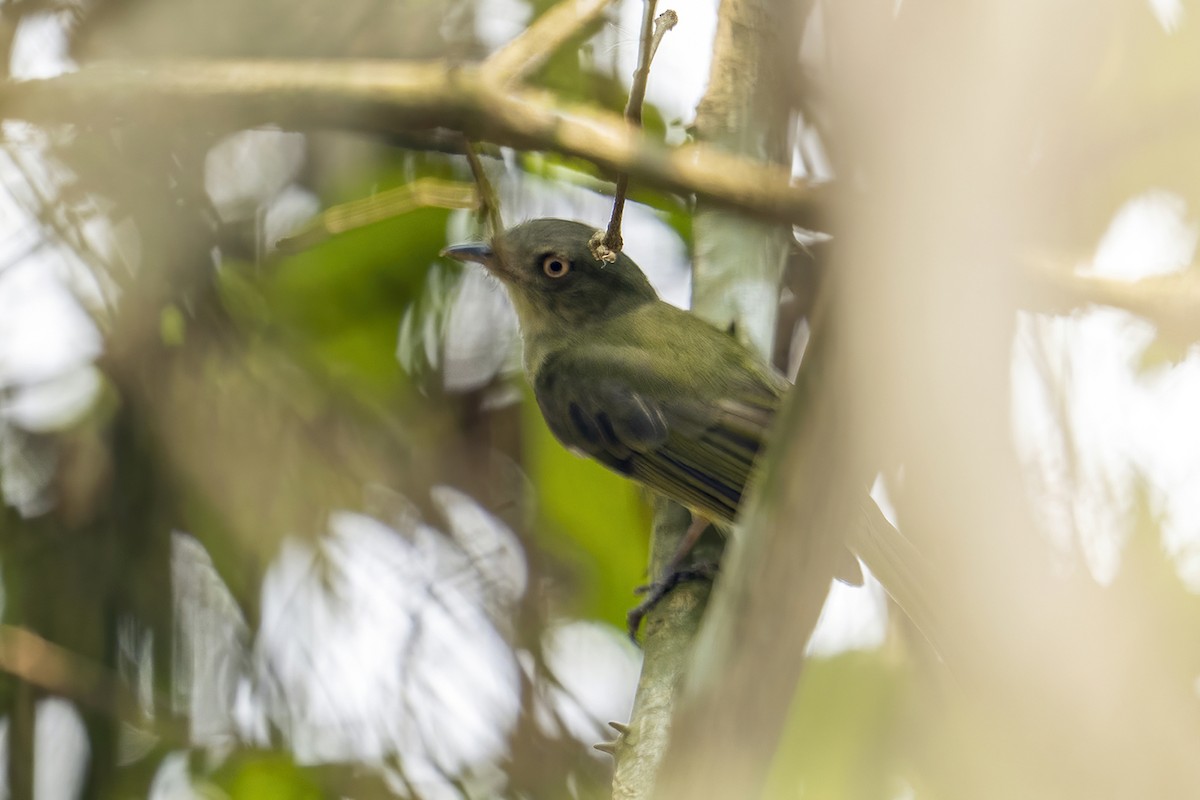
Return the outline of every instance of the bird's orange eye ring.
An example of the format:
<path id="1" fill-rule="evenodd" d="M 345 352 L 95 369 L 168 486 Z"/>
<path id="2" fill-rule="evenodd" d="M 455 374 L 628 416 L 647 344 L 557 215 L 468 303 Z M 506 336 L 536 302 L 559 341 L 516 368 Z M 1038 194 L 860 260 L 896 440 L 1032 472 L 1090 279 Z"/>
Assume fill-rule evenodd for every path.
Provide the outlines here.
<path id="1" fill-rule="evenodd" d="M 546 255 L 542 262 L 542 268 L 544 273 L 551 278 L 562 278 L 570 272 L 571 265 L 569 260 L 555 255 Z"/>

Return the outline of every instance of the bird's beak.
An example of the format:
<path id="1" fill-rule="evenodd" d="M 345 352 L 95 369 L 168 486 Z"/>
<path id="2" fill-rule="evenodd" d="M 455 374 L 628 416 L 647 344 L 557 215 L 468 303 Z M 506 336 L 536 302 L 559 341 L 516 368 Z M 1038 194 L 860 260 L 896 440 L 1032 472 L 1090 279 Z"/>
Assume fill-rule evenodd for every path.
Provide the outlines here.
<path id="1" fill-rule="evenodd" d="M 488 245 L 483 243 L 467 243 L 447 247 L 440 252 L 441 256 L 448 257 L 465 262 L 476 262 L 482 264 L 486 267 L 491 268 L 495 266 L 494 250 Z"/>

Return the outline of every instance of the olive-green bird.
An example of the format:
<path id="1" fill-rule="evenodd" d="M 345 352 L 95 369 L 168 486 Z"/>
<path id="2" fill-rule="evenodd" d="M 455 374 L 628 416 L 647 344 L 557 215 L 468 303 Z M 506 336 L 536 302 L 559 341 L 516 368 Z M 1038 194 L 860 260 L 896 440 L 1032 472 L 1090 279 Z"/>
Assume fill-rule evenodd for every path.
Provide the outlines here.
<path id="1" fill-rule="evenodd" d="M 504 283 L 514 303 L 524 341 L 524 367 L 550 431 L 563 443 L 673 499 L 714 522 L 731 523 L 735 518 L 752 469 L 788 382 L 736 340 L 697 317 L 660 300 L 640 268 L 622 252 L 612 264 L 594 258 L 588 244 L 595 230 L 581 223 L 557 219 L 537 219 L 511 228 L 493 248 L 483 244 L 458 245 L 443 251 L 454 258 L 480 262 Z"/>
<path id="2" fill-rule="evenodd" d="M 458 260 L 479 262 L 503 282 L 514 304 L 524 341 L 524 367 L 548 427 L 563 444 L 687 506 L 697 517 L 725 525 L 733 522 L 783 396 L 791 385 L 751 350 L 698 317 L 660 300 L 640 268 L 622 252 L 612 264 L 597 259 L 588 244 L 595 230 L 582 223 L 558 219 L 537 219 L 510 228 L 490 246 L 482 243 L 455 245 L 442 252 Z M 876 528 L 867 544 L 886 562 L 875 573 L 890 572 L 906 543 L 888 524 L 863 491 L 868 527 Z M 851 583 L 862 582 L 857 561 L 847 552 L 837 576 Z M 896 539 L 878 537 L 881 527 L 896 535 Z M 702 528 L 694 525 L 690 540 Z M 911 584 L 902 573 L 896 579 Z"/>

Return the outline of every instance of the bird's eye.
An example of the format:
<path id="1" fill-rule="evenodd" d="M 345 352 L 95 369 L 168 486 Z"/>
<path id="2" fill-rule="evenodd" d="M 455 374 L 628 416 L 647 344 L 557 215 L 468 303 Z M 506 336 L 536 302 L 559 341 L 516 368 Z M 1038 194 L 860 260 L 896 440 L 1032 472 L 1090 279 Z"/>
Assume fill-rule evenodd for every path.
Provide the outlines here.
<path id="1" fill-rule="evenodd" d="M 570 270 L 570 262 L 562 257 L 552 255 L 548 255 L 543 259 L 542 264 L 543 271 L 548 277 L 555 278 L 560 278 L 566 275 Z"/>

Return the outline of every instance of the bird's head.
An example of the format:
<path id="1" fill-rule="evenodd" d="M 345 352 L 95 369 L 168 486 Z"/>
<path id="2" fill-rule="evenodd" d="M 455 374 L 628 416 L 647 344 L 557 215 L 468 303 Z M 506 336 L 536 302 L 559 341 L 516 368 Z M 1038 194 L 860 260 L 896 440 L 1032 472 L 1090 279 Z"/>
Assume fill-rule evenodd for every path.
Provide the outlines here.
<path id="1" fill-rule="evenodd" d="M 621 252 L 611 264 L 596 258 L 588 245 L 596 229 L 582 223 L 559 219 L 546 218 L 529 221 L 510 228 L 490 245 L 481 243 L 451 246 L 442 251 L 444 255 L 463 261 L 477 261 L 503 282 L 512 298 L 524 331 L 528 334 L 536 330 L 553 330 L 562 325 L 577 326 L 586 322 L 608 318 L 658 298 L 639 266 Z"/>

